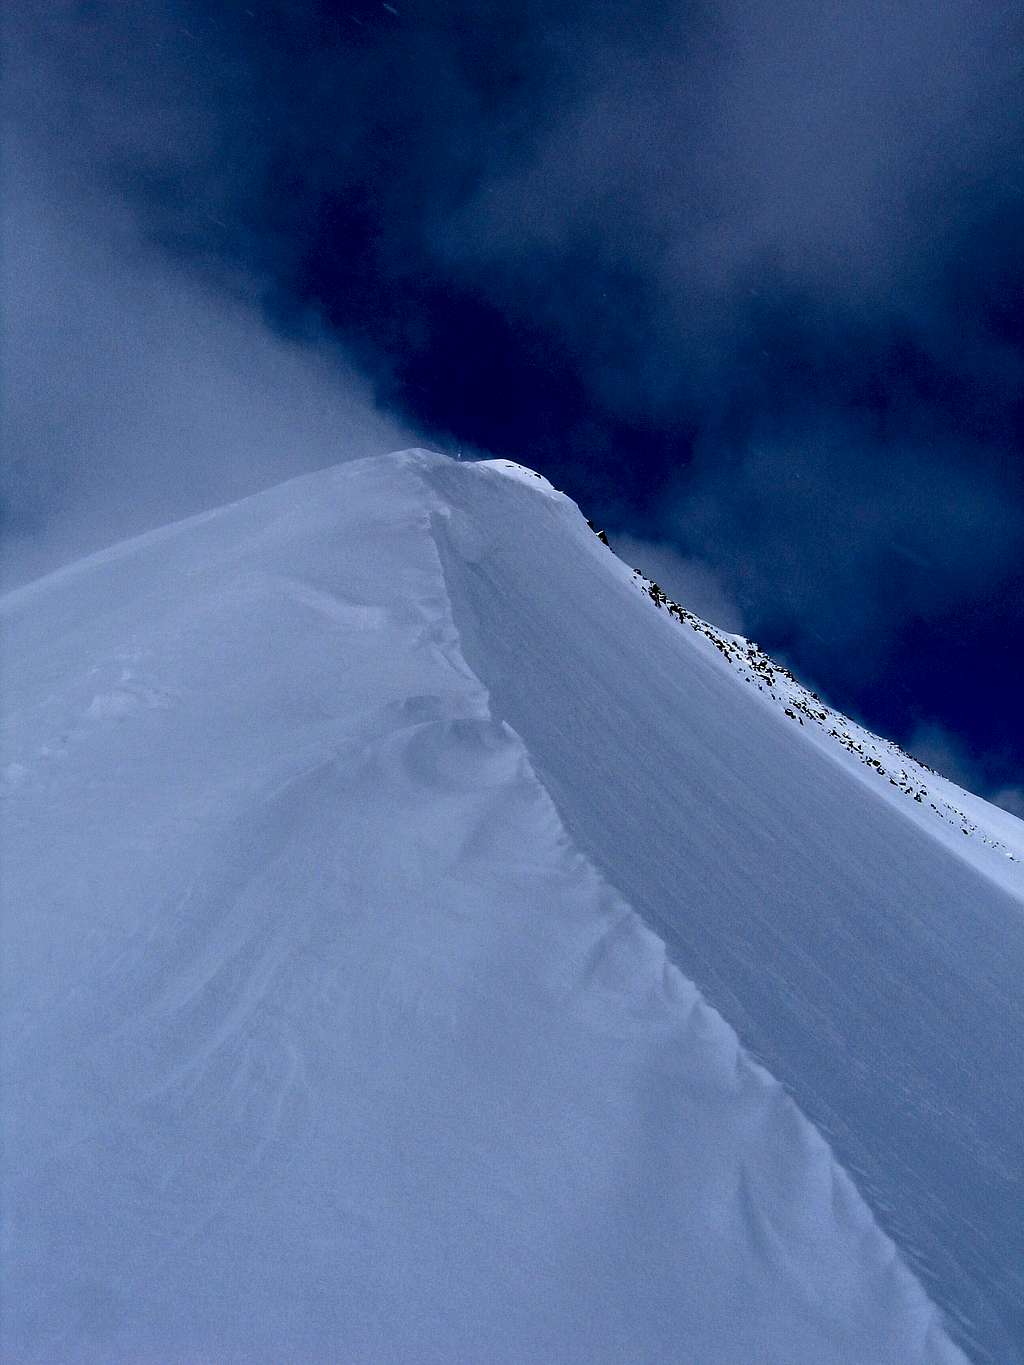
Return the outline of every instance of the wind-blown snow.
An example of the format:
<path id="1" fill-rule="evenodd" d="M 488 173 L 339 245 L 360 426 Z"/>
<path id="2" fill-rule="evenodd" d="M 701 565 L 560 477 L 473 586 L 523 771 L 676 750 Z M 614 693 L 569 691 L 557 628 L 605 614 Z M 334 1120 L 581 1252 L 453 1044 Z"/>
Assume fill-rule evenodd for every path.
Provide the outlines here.
<path id="1" fill-rule="evenodd" d="M 1020 1118 L 1019 1004 L 1005 996 L 1021 938 L 1020 904 L 790 727 L 699 637 L 658 611 L 562 496 L 519 467 L 461 465 L 419 452 L 343 466 L 122 545 L 1 599 L 5 633 L 3 792 L 3 1356 L 16 1361 L 456 1361 L 945 1362 L 961 1358 L 903 1256 L 911 1255 L 936 1297 L 996 1356 L 1010 1338 L 1012 1216 L 1004 1207 Z M 876 1214 L 797 1105 L 739 1043 L 733 1025 L 828 1133 Z"/>

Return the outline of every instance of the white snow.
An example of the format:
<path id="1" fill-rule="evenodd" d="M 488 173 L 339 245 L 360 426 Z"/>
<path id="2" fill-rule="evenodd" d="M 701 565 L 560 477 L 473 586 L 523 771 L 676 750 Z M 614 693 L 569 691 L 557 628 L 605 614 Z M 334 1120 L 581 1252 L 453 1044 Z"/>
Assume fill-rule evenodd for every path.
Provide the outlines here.
<path id="1" fill-rule="evenodd" d="M 943 847 L 904 794 L 866 785 L 848 750 L 813 742 L 707 640 L 657 606 L 548 482 L 506 461 L 474 465 L 408 452 L 320 473 L 117 547 L 0 599 L 5 626 L 0 828 L 3 848 L 3 1357 L 17 1361 L 832 1362 L 958 1361 L 935 1301 L 977 1359 L 1015 1359 L 1021 1230 L 1012 1202 L 1021 1127 L 1021 905 L 1003 874 L 1020 866 L 974 837 Z"/>
<path id="2" fill-rule="evenodd" d="M 921 824 L 925 830 L 1017 896 L 1024 894 L 1024 866 L 1011 867 L 1006 864 L 1024 864 L 1024 821 L 962 789 L 913 758 L 893 742 L 882 739 L 831 708 L 755 644 L 741 636 L 722 631 L 667 597 L 662 588 L 634 569 L 635 585 L 666 613 L 708 641 L 739 676 L 793 722 L 808 729 L 808 739 L 835 757 L 841 757 L 847 766 L 872 788 L 896 800 L 903 813 Z M 965 848 L 957 836 L 966 836 L 975 842 Z M 989 851 L 1001 855 L 993 860 Z"/>

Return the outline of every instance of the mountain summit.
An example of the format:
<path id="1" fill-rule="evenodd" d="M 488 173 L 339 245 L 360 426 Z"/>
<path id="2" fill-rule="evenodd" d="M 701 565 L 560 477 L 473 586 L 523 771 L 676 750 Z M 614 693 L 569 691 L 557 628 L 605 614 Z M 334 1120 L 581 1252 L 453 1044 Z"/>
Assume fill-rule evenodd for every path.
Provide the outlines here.
<path id="1" fill-rule="evenodd" d="M 503 461 L 469 465 L 417 450 L 336 467 L 120 545 L 4 597 L 3 914 L 3 1355 L 16 1361 L 749 1362 L 807 1365 L 1020 1360 L 1024 1338 L 1024 1225 L 1020 1205 L 1024 1080 L 1024 827 L 832 712 L 746 640 L 714 630 L 613 556 L 569 500 L 532 472 Z"/>

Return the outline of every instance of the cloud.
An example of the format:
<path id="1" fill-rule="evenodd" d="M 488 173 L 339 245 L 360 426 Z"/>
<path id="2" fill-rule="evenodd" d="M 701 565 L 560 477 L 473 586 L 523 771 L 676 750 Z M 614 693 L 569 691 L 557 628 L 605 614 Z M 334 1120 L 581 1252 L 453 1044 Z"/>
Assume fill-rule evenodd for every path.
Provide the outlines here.
<path id="1" fill-rule="evenodd" d="M 933 723 L 918 725 L 905 747 L 912 755 L 964 789 L 982 795 L 987 801 L 1024 820 L 1024 788 L 1017 786 L 995 786 L 986 782 L 984 768 L 985 756 L 973 756 L 962 738 Z"/>
<path id="2" fill-rule="evenodd" d="M 978 775 L 962 741 L 935 723 L 920 724 L 912 734 L 906 747 L 913 756 L 966 790 L 978 790 L 977 783 Z"/>
<path id="3" fill-rule="evenodd" d="M 241 278 L 235 291 L 218 288 L 143 241 L 135 214 L 97 178 L 89 137 L 60 139 L 27 128 L 35 87 L 22 70 L 21 96 L 5 129 L 2 240 L 4 385 L 2 495 L 5 580 L 18 582 L 130 534 L 248 493 L 306 470 L 414 443 L 408 430 L 376 408 L 371 390 L 309 309 L 302 331 L 287 339 L 272 332 L 260 315 L 252 283 Z M 43 65 L 38 79 L 54 77 L 53 67 Z"/>
<path id="4" fill-rule="evenodd" d="M 956 0 L 881 6 L 866 0 L 793 0 L 771 5 L 722 0 L 707 8 L 655 6 L 626 32 L 581 22 L 544 35 L 544 49 L 560 54 L 566 75 L 543 83 L 539 136 L 490 157 L 468 198 L 436 220 L 431 246 L 508 305 L 553 312 L 602 395 L 646 411 L 679 395 L 709 413 L 762 370 L 759 348 L 783 312 L 791 330 L 853 330 L 899 319 L 926 344 L 944 345 L 934 310 L 949 263 L 964 255 L 964 233 L 1001 204 L 1020 213 L 1015 180 L 1006 178 L 1021 129 L 1013 23 L 1009 9 Z M 595 282 L 583 309 L 575 286 L 587 271 Z M 599 293 L 611 293 L 615 310 L 599 310 Z M 582 269 L 564 272 L 567 254 L 575 253 Z M 558 262 L 563 271 L 536 269 L 536 261 Z M 573 281 L 564 291 L 550 289 L 560 275 Z M 631 292 L 641 307 L 622 307 Z M 591 306 L 601 314 L 596 336 Z"/>
<path id="5" fill-rule="evenodd" d="M 626 563 L 641 570 L 647 577 L 657 582 L 673 599 L 705 620 L 726 631 L 739 634 L 743 632 L 742 615 L 735 601 L 730 597 L 721 577 L 706 562 L 682 556 L 671 544 L 648 541 L 625 534 L 613 534 L 610 539 L 613 550 Z"/>
<path id="6" fill-rule="evenodd" d="M 581 470 L 630 426 L 651 434 L 649 460 L 679 467 L 697 437 L 705 448 L 770 413 L 785 413 L 792 427 L 812 395 L 827 409 L 887 403 L 895 430 L 921 405 L 941 410 L 954 373 L 961 382 L 957 420 L 998 439 L 1009 418 L 1006 392 L 1024 380 L 1021 349 L 991 325 L 989 304 L 1007 295 L 1021 208 L 1014 165 L 1023 128 L 1011 11 L 959 0 L 879 6 L 871 0 L 680 3 L 658 0 L 645 7 L 445 0 L 421 9 L 353 0 L 344 7 L 269 4 L 239 11 L 169 0 L 131 11 L 97 0 L 86 24 L 67 0 L 34 23 L 34 57 L 59 66 L 58 94 L 44 107 L 75 115 L 74 155 L 124 187 L 151 236 L 194 270 L 250 274 L 281 328 L 311 304 L 326 317 L 397 411 L 485 447 L 534 442 L 548 453 L 562 441 Z M 595 439 L 576 439 L 581 422 L 599 430 Z"/>
<path id="7" fill-rule="evenodd" d="M 820 417 L 815 427 L 807 417 L 791 435 L 767 432 L 727 452 L 720 447 L 701 455 L 663 514 L 676 539 L 710 566 L 744 613 L 805 646 L 804 653 L 841 662 L 848 675 L 873 667 L 895 646 L 906 619 L 939 621 L 953 602 L 969 598 L 1019 565 L 1024 553 L 1024 511 L 968 452 L 901 441 L 895 449 L 863 425 Z"/>
<path id="8" fill-rule="evenodd" d="M 1018 787 L 997 789 L 988 795 L 988 800 L 1024 821 L 1024 788 Z"/>

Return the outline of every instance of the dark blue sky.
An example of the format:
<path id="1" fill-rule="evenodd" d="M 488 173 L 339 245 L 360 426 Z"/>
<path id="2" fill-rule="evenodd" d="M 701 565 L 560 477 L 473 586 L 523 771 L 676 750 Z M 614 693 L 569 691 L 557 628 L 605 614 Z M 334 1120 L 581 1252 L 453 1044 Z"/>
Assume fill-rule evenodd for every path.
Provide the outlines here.
<path id="1" fill-rule="evenodd" d="M 410 434 L 446 449 L 509 455 L 542 470 L 685 600 L 756 638 L 845 710 L 1013 806 L 1024 776 L 1020 634 L 1024 611 L 1024 122 L 1021 9 L 966 0 L 755 0 L 678 3 L 303 2 L 63 4 L 8 22 L 8 266 L 15 318 L 4 485 L 7 537 L 28 566 L 340 457 L 336 443 L 380 449 Z"/>

